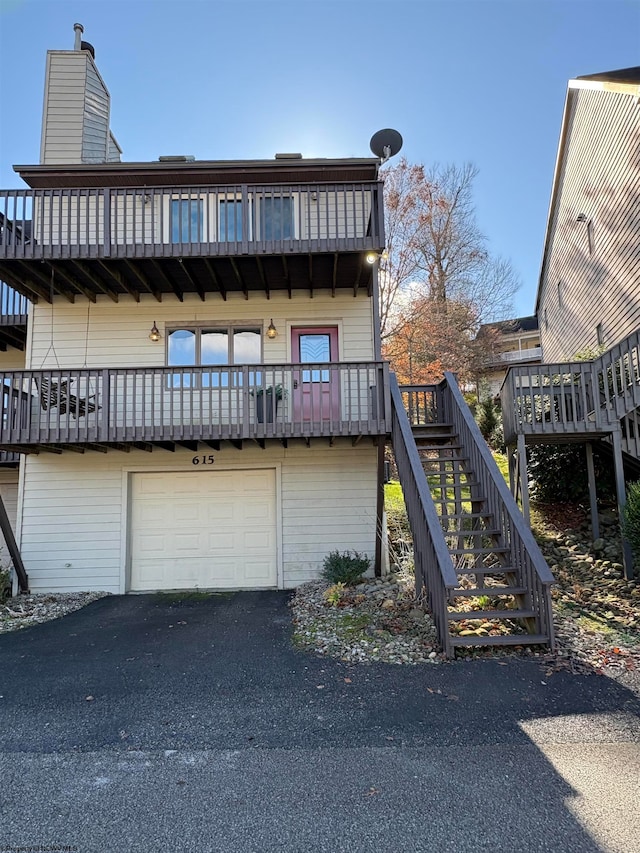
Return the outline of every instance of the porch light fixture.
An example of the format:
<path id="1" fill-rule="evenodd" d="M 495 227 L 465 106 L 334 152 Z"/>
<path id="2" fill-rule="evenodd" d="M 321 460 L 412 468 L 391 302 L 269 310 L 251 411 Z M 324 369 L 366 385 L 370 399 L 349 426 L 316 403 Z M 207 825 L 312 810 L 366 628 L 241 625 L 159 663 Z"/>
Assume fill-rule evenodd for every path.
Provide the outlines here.
<path id="1" fill-rule="evenodd" d="M 149 339 L 154 342 L 158 342 L 160 340 L 161 336 L 155 321 L 154 322 L 149 335 Z"/>
<path id="2" fill-rule="evenodd" d="M 379 255 L 375 252 L 371 251 L 366 254 L 365 258 L 368 264 L 373 265 L 378 261 Z"/>
<path id="3" fill-rule="evenodd" d="M 588 222 L 588 219 L 586 214 L 582 213 L 579 213 L 576 219 L 576 222 Z"/>
<path id="4" fill-rule="evenodd" d="M 266 336 L 272 340 L 276 338 L 278 334 L 277 330 L 273 322 L 272 318 L 267 329 Z"/>

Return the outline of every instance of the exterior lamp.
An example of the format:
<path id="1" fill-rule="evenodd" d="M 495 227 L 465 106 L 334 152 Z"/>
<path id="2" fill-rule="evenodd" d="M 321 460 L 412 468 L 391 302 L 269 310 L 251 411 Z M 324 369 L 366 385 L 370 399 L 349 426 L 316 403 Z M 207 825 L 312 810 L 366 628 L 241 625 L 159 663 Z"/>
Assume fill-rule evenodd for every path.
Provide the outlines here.
<path id="1" fill-rule="evenodd" d="M 149 339 L 154 342 L 159 341 L 161 336 L 155 321 L 154 322 L 149 335 Z"/>
<path id="2" fill-rule="evenodd" d="M 276 338 L 278 334 L 277 330 L 273 322 L 272 318 L 267 329 L 266 336 L 272 340 Z"/>
<path id="3" fill-rule="evenodd" d="M 373 265 L 377 262 L 379 255 L 375 252 L 371 251 L 366 254 L 365 258 L 368 264 Z"/>

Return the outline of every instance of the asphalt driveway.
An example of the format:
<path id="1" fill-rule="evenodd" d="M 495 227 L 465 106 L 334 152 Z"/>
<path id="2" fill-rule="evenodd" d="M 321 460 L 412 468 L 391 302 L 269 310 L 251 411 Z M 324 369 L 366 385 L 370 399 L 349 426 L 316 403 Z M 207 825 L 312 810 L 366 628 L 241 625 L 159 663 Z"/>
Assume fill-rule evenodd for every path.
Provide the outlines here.
<path id="1" fill-rule="evenodd" d="M 224 594 L 191 600 L 161 595 L 106 597 L 62 619 L 0 637 L 0 850 L 34 846 L 86 851 L 443 851 L 509 850 L 590 853 L 594 851 L 640 852 L 637 803 L 640 775 L 640 702 L 628 690 L 601 676 L 550 675 L 533 660 L 483 661 L 424 666 L 350 665 L 296 651 L 290 643 L 291 625 L 286 592 Z"/>

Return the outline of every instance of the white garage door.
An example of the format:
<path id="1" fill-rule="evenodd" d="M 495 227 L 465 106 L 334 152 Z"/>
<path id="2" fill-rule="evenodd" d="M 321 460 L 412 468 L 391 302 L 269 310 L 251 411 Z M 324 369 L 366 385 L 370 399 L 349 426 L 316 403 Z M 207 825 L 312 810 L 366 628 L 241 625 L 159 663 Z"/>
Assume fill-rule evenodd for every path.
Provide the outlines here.
<path id="1" fill-rule="evenodd" d="M 276 504 L 274 469 L 249 470 L 172 473 L 141 473 L 133 475 L 131 529 L 131 591 L 167 589 L 277 587 Z"/>

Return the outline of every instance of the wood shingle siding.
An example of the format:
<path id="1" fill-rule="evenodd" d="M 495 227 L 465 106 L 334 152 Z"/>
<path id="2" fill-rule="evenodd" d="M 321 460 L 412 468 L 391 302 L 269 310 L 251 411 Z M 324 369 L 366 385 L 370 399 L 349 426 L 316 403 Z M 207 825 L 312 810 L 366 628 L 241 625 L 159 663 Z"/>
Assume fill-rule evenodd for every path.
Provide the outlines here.
<path id="1" fill-rule="evenodd" d="M 554 213 L 550 223 L 540 288 L 538 308 L 544 362 L 568 360 L 579 351 L 599 346 L 597 327 L 601 323 L 601 343 L 608 348 L 640 327 L 640 111 L 635 96 L 624 92 L 577 88 L 569 91 L 565 132 L 566 142 L 560 169 Z M 558 282 L 562 284 L 562 305 L 558 298 Z"/>

